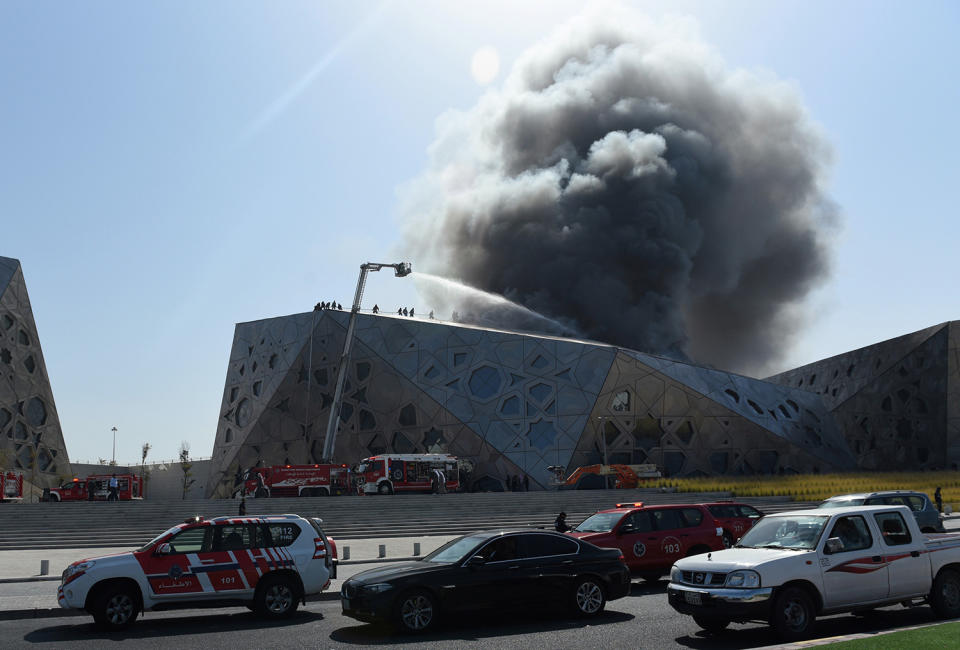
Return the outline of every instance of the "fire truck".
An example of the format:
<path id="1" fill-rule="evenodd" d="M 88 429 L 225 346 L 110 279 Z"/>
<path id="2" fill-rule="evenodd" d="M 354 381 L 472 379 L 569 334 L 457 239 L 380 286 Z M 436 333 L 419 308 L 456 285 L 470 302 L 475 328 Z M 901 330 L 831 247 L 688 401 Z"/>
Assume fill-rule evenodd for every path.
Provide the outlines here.
<path id="1" fill-rule="evenodd" d="M 439 470 L 444 476 L 444 491 L 454 491 L 459 489 L 459 467 L 457 458 L 447 454 L 384 454 L 363 459 L 358 466 L 358 493 L 363 494 L 392 494 L 396 492 L 430 492 L 436 489 L 435 470 Z"/>
<path id="2" fill-rule="evenodd" d="M 4 472 L 0 472 L 0 501 L 10 501 L 21 500 L 23 497 L 23 477 L 22 472 L 11 470 Z"/>
<path id="3" fill-rule="evenodd" d="M 326 496 L 346 494 L 350 486 L 350 467 L 345 464 L 315 464 L 313 465 L 279 465 L 268 467 L 254 467 L 242 473 L 235 484 L 234 497 L 291 497 Z"/>
<path id="4" fill-rule="evenodd" d="M 113 475 L 107 474 L 88 475 L 85 479 L 75 478 L 71 481 L 63 484 L 59 487 L 50 489 L 48 498 L 49 502 L 74 501 L 107 501 L 109 496 L 109 483 Z M 117 474 L 116 478 L 118 482 L 118 500 L 139 500 L 143 498 L 143 486 L 141 477 L 131 474 Z"/>

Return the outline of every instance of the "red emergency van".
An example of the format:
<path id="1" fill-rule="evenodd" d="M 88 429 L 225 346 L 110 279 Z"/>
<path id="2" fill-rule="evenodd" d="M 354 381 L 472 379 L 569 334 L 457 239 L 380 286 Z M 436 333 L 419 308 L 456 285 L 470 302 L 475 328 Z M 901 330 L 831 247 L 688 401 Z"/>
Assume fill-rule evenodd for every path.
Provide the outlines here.
<path id="1" fill-rule="evenodd" d="M 350 489 L 350 468 L 344 464 L 314 464 L 312 465 L 279 465 L 267 467 L 255 467 L 241 473 L 234 492 L 234 497 L 271 497 L 326 496 L 346 494 Z"/>
<path id="2" fill-rule="evenodd" d="M 63 484 L 59 487 L 50 489 L 49 501 L 53 502 L 68 501 L 106 501 L 109 497 L 109 484 L 114 475 L 108 474 L 88 475 L 85 479 L 75 478 L 71 481 Z M 132 474 L 117 474 L 118 492 L 117 496 L 119 500 L 138 500 L 143 498 L 143 485 L 141 477 Z"/>
<path id="3" fill-rule="evenodd" d="M 363 459 L 359 464 L 357 470 L 360 494 L 392 494 L 396 492 L 429 492 L 437 490 L 449 492 L 459 490 L 459 478 L 458 459 L 454 456 L 446 454 L 384 454 Z"/>
<path id="4" fill-rule="evenodd" d="M 619 503 L 612 509 L 599 511 L 586 519 L 568 534 L 602 547 L 621 549 L 624 561 L 634 575 L 653 581 L 668 574 L 673 563 L 679 558 L 723 549 L 723 532 L 705 505 L 679 504 L 646 506 L 642 503 Z"/>
<path id="5" fill-rule="evenodd" d="M 725 547 L 730 548 L 737 541 L 758 521 L 764 516 L 762 512 L 746 504 L 728 501 L 717 502 L 704 504 L 717 521 L 717 525 L 723 529 L 723 541 Z"/>

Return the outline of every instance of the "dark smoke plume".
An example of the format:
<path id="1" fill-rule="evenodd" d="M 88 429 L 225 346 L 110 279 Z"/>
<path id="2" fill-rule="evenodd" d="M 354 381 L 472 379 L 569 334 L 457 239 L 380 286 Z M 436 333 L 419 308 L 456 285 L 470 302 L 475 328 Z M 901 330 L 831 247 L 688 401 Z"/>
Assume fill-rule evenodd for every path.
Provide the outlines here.
<path id="1" fill-rule="evenodd" d="M 582 16 L 522 55 L 501 88 L 487 94 L 471 110 L 446 113 L 440 120 L 427 171 L 407 188 L 407 247 L 417 268 L 500 294 L 594 339 L 649 352 L 679 355 L 736 372 L 762 372 L 782 357 L 802 320 L 801 309 L 809 292 L 825 280 L 828 268 L 827 238 L 836 212 L 823 191 L 823 171 L 830 154 L 792 87 L 766 76 L 730 69 L 698 39 L 689 21 L 677 20 L 654 23 L 628 10 L 606 11 Z M 426 299 L 453 304 L 463 315 L 482 311 L 469 294 L 440 296 L 428 286 Z M 513 327 L 508 310 L 497 316 L 504 327 Z"/>

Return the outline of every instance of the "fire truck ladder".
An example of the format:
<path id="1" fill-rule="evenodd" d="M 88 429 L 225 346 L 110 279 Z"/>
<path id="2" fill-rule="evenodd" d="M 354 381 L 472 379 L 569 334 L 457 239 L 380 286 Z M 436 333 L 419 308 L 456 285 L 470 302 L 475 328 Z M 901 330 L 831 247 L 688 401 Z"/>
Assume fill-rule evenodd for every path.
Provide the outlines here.
<path id="1" fill-rule="evenodd" d="M 412 272 L 411 264 L 407 262 L 391 264 L 369 262 L 362 264 L 346 334 L 343 351 L 339 363 L 337 380 L 329 417 L 323 452 L 323 460 L 328 463 L 333 457 L 337 432 L 337 421 L 339 417 L 342 397 L 351 350 L 356 319 L 361 306 L 361 301 L 367 278 L 368 272 L 381 270 L 383 268 L 393 268 L 397 277 L 405 277 Z"/>

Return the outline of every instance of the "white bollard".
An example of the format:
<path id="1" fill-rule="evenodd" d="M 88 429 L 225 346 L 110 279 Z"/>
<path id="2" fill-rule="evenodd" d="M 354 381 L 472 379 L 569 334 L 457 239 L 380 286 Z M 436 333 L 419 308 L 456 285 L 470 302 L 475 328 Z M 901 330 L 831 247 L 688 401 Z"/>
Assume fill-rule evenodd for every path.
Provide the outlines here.
<path id="1" fill-rule="evenodd" d="M 421 545 L 418 541 L 414 543 L 413 554 L 415 556 L 420 556 L 421 554 Z"/>
<path id="2" fill-rule="evenodd" d="M 342 560 L 349 560 L 350 558 L 350 547 L 348 546 L 344 546 L 342 550 Z"/>
<path id="3" fill-rule="evenodd" d="M 40 576 L 44 576 L 49 574 L 49 560 L 41 560 Z"/>
<path id="4" fill-rule="evenodd" d="M 386 545 L 384 544 L 380 544 L 379 547 L 379 552 L 378 557 L 381 558 L 385 558 L 386 556 Z"/>

